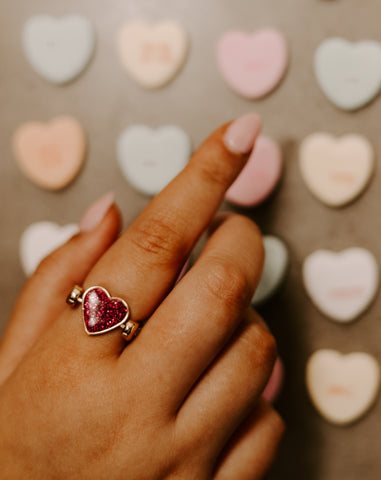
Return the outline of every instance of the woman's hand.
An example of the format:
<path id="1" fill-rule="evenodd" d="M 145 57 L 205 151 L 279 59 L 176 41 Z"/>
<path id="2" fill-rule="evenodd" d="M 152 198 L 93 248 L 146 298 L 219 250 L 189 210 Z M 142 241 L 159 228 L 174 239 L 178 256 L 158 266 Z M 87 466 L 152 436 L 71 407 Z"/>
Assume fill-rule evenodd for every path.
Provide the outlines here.
<path id="1" fill-rule="evenodd" d="M 272 461 L 283 431 L 283 423 L 273 409 L 260 398 L 271 372 L 276 355 L 275 342 L 265 325 L 248 306 L 261 274 L 264 253 L 259 231 L 249 219 L 234 214 L 214 220 L 210 238 L 198 261 L 178 284 L 171 290 L 182 266 L 202 232 L 209 226 L 227 189 L 243 167 L 260 129 L 260 119 L 255 115 L 246 115 L 231 125 L 220 128 L 196 152 L 183 172 L 156 197 L 118 240 L 119 214 L 110 196 L 104 197 L 87 212 L 81 223 L 81 233 L 44 260 L 21 294 L 0 347 L 0 478 L 9 479 L 192 479 L 260 479 Z M 126 344 L 119 330 L 94 337 L 85 335 L 80 309 L 72 310 L 64 304 L 66 295 L 74 284 L 103 285 L 112 295 L 127 299 L 133 321 L 148 319 L 139 336 L 130 344 Z"/>

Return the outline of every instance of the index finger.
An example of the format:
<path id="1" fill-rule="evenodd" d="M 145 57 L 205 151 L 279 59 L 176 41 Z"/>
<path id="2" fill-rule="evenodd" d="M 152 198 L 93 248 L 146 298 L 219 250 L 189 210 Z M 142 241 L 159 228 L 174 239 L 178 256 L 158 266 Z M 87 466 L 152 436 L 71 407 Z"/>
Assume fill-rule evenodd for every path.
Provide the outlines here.
<path id="1" fill-rule="evenodd" d="M 185 168 L 161 193 L 156 196 L 136 220 L 102 258 L 91 272 L 85 283 L 85 288 L 94 285 L 103 285 L 114 296 L 125 298 L 130 306 L 132 320 L 137 321 L 147 318 L 156 308 L 172 286 L 179 271 L 197 240 L 213 218 L 224 196 L 225 192 L 241 171 L 246 162 L 261 128 L 261 118 L 255 114 L 248 114 L 229 124 L 222 126 L 211 135 L 194 154 Z M 103 341 L 108 341 L 114 335 L 105 335 Z"/>

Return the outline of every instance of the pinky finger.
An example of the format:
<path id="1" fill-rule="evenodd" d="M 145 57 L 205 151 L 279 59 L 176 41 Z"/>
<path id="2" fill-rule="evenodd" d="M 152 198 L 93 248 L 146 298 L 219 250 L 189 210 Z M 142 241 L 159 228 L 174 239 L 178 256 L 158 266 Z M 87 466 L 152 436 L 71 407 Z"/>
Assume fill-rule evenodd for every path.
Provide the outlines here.
<path id="1" fill-rule="evenodd" d="M 285 428 L 284 423 L 279 415 L 265 400 L 261 399 L 258 403 L 253 413 L 241 426 L 237 431 L 225 449 L 220 458 L 214 476 L 215 480 L 227 480 L 233 478 L 237 480 L 258 480 L 262 479 L 269 469 L 274 460 L 284 433 Z"/>

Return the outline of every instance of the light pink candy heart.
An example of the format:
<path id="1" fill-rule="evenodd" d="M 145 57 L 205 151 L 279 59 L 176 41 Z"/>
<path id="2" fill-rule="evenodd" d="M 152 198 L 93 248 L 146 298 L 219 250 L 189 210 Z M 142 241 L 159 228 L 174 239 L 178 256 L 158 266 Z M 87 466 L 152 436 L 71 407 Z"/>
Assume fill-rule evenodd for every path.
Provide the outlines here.
<path id="1" fill-rule="evenodd" d="M 265 136 L 260 136 L 257 140 L 254 150 L 244 168 L 233 184 L 228 190 L 225 197 L 228 201 L 239 206 L 246 207 L 252 207 L 262 202 L 272 193 L 279 181 L 281 176 L 283 163 L 281 150 L 278 144 L 270 138 Z"/>
<path id="2" fill-rule="evenodd" d="M 225 80 L 232 89 L 244 97 L 251 99 L 261 98 L 269 93 L 279 84 L 285 73 L 288 62 L 288 50 L 286 41 L 283 35 L 275 29 L 265 29 L 249 35 L 239 31 L 231 31 L 224 34 L 219 41 L 217 51 L 217 59 L 221 73 Z"/>

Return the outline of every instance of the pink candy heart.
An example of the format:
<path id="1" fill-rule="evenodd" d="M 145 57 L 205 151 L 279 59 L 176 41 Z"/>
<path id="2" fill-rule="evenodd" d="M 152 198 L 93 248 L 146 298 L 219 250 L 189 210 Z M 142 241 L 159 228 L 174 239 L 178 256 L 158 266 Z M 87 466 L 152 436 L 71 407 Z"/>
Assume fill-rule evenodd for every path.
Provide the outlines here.
<path id="1" fill-rule="evenodd" d="M 239 206 L 246 207 L 252 207 L 264 201 L 272 192 L 278 183 L 280 179 L 282 171 L 282 153 L 280 148 L 276 142 L 269 138 L 261 135 L 257 140 L 254 150 L 249 159 L 246 165 L 238 177 L 226 193 L 225 199 L 230 202 Z"/>
<path id="2" fill-rule="evenodd" d="M 92 287 L 85 292 L 82 308 L 85 327 L 88 334 L 97 334 L 104 333 L 124 324 L 128 317 L 129 312 L 128 305 L 121 299 L 110 296 L 106 290 L 101 287 Z"/>
<path id="3" fill-rule="evenodd" d="M 264 29 L 250 35 L 237 31 L 226 32 L 219 40 L 217 51 L 218 64 L 222 75 L 230 87 L 236 92 L 244 97 L 251 99 L 261 98 L 269 93 L 279 84 L 285 73 L 288 62 L 288 51 L 286 41 L 282 34 L 272 29 Z"/>
<path id="4" fill-rule="evenodd" d="M 262 395 L 265 400 L 271 403 L 274 403 L 278 396 L 282 388 L 284 377 L 284 369 L 283 364 L 279 356 L 274 366 L 272 374 L 269 380 L 267 385 L 264 390 Z"/>

